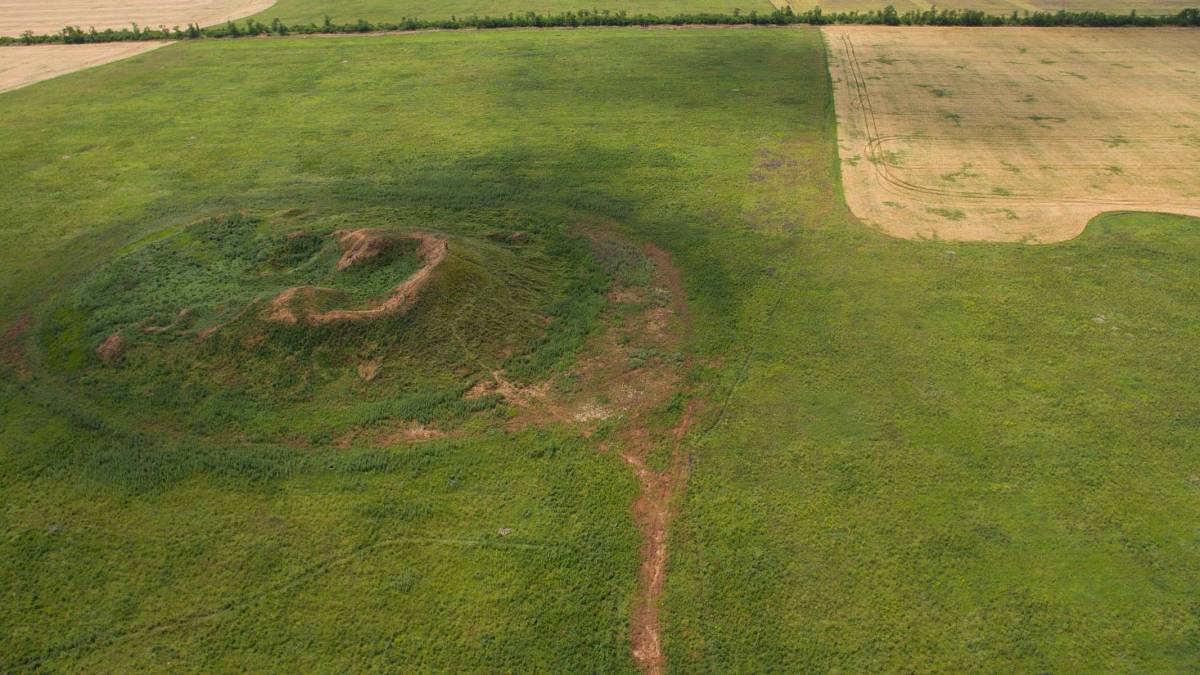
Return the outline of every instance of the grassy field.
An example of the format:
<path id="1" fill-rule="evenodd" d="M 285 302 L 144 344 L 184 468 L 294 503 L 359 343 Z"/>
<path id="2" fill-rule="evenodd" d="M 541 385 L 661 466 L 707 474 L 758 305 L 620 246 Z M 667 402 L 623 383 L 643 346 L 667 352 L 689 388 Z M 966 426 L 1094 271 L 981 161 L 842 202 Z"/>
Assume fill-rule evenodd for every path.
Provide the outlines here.
<path id="1" fill-rule="evenodd" d="M 637 567 L 638 536 L 630 516 L 637 481 L 619 458 L 558 428 L 504 434 L 505 405 L 463 404 L 459 396 L 481 369 L 504 364 L 506 347 L 528 344 L 511 319 L 531 313 L 550 318 L 550 340 L 534 341 L 505 368 L 533 379 L 570 356 L 572 340 L 595 324 L 593 289 L 569 232 L 579 222 L 609 219 L 634 232 L 669 234 L 680 265 L 700 271 L 693 310 L 712 324 L 736 301 L 728 275 L 677 200 L 701 198 L 703 210 L 736 203 L 748 147 L 802 122 L 770 73 L 792 64 L 799 33 L 554 32 L 191 43 L 7 94 L 3 112 L 3 240 L 0 267 L 0 329 L 6 333 L 2 407 L 4 538 L 0 578 L 5 591 L 3 664 L 19 670 L 37 664 L 66 669 L 321 667 L 529 668 L 629 670 L 627 626 Z M 446 284 L 394 325 L 398 342 L 372 331 L 337 335 L 275 334 L 260 348 L 137 332 L 144 325 L 167 325 L 181 306 L 197 306 L 195 330 L 228 317 L 247 298 L 292 283 L 322 283 L 328 252 L 312 278 L 301 265 L 264 266 L 288 255 L 286 233 L 366 226 L 429 229 L 451 235 L 452 252 L 480 251 L 439 276 Z M 353 372 L 359 354 L 329 353 L 331 347 L 368 344 L 389 357 L 369 386 Z M 90 351 L 109 332 L 123 327 L 133 344 L 117 364 L 102 365 Z M 450 435 L 418 444 L 373 440 L 414 420 Z M 508 298 L 520 282 L 480 286 L 447 273 L 482 269 L 490 280 L 514 273 L 533 291 Z M 704 337 L 711 352 L 728 343 L 737 327 L 726 321 Z M 746 93 L 738 106 L 723 102 L 732 79 Z M 744 124 L 765 101 L 782 114 Z M 707 144 L 712 129 L 736 130 L 727 143 Z M 340 448 L 346 432 L 365 425 L 367 434 Z M 231 337 L 254 337 L 252 324 L 232 327 Z M 529 234 L 520 247 L 502 243 L 517 231 Z M 242 231 L 221 226 L 240 213 Z"/>
<path id="2" fill-rule="evenodd" d="M 849 670 L 1181 671 L 1197 668 L 1199 537 L 1193 524 L 1200 481 L 1195 352 L 1187 346 L 1200 336 L 1194 311 L 1200 290 L 1188 268 L 1200 253 L 1200 222 L 1185 217 L 1117 214 L 1097 218 L 1076 241 L 1036 248 L 979 244 L 925 244 L 881 239 L 840 219 L 813 218 L 769 259 L 780 281 L 757 295 L 763 314 L 722 426 L 701 443 L 678 530 L 670 577 L 668 659 L 684 670 L 715 664 L 737 670 Z"/>
<path id="3" fill-rule="evenodd" d="M 1176 216 L 1106 214 L 1076 240 L 1042 247 L 893 240 L 853 220 L 841 199 L 832 96 L 820 32 L 811 29 L 659 31 L 612 29 L 186 43 L 3 95 L 0 141 L 0 369 L 0 588 L 0 665 L 15 670 L 355 669 L 629 671 L 628 616 L 635 591 L 639 538 L 629 511 L 639 485 L 618 457 L 558 424 L 506 434 L 507 403 L 459 397 L 479 373 L 500 364 L 534 381 L 564 366 L 598 327 L 606 274 L 573 234 L 576 224 L 603 222 L 670 251 L 682 274 L 693 326 L 683 345 L 702 412 L 686 441 L 692 470 L 672 534 L 662 636 L 671 670 L 1188 670 L 1200 667 L 1200 561 L 1199 356 L 1199 222 Z M 230 265 L 269 291 L 305 278 L 302 265 L 267 267 L 297 229 L 314 233 L 364 225 L 441 231 L 464 252 L 456 276 L 383 333 L 287 334 L 252 352 L 142 337 L 119 364 L 100 364 L 87 348 L 115 327 L 136 325 L 143 312 L 164 323 L 178 305 L 143 283 L 162 278 L 170 299 L 186 292 L 216 320 L 226 312 L 206 284 Z M 419 443 L 340 439 L 356 427 L 382 431 L 417 420 L 448 435 Z M 387 355 L 378 380 L 362 383 L 339 345 L 367 345 Z M 436 330 L 449 325 L 477 340 L 460 346 Z M 460 309 L 501 299 L 480 318 Z M 538 292 L 512 291 L 536 272 Z M 247 245 L 276 254 L 243 260 Z"/>
<path id="4" fill-rule="evenodd" d="M 327 0 L 280 0 L 277 4 L 253 17 L 265 22 L 278 18 L 288 24 L 321 23 L 327 14 L 334 23 L 351 23 L 359 19 L 371 21 L 397 21 L 403 18 L 436 19 L 473 16 L 502 16 L 510 14 L 523 14 L 530 11 L 546 14 L 597 10 L 666 16 L 701 12 L 730 13 L 736 8 L 746 13 L 752 10 L 767 12 L 774 8 L 768 0 L 750 0 L 744 3 L 737 0 L 607 0 L 589 3 L 576 0 L 437 0 L 353 0 L 331 3 Z"/>

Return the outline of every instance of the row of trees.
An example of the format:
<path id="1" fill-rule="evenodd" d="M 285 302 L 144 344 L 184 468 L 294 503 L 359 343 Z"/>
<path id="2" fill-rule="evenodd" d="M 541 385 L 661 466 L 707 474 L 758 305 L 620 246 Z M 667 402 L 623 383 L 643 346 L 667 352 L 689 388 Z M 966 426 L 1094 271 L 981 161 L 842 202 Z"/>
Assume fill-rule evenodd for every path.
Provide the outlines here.
<path id="1" fill-rule="evenodd" d="M 637 26 L 674 25 L 826 25 L 839 24 L 967 26 L 1096 27 L 1147 26 L 1200 26 L 1200 9 L 1189 8 L 1172 15 L 1111 14 L 1093 11 L 1026 12 L 998 15 L 976 10 L 935 9 L 900 12 L 890 5 L 880 11 L 824 13 L 819 7 L 797 13 L 789 8 L 766 13 L 749 12 L 681 14 L 667 17 L 643 14 L 630 15 L 623 11 L 584 11 L 547 15 L 532 12 L 495 17 L 455 17 L 439 20 L 403 18 L 398 22 L 371 22 L 360 19 L 354 23 L 334 24 L 327 15 L 322 24 L 285 25 L 278 18 L 267 24 L 253 19 L 205 28 L 190 23 L 186 28 L 140 27 L 134 24 L 129 29 L 83 30 L 77 27 L 67 27 L 56 33 L 36 35 L 28 31 L 18 38 L 0 37 L 0 45 L 64 43 L 70 44 L 148 40 L 175 40 L 297 34 L 344 34 L 368 32 L 536 27 Z"/>

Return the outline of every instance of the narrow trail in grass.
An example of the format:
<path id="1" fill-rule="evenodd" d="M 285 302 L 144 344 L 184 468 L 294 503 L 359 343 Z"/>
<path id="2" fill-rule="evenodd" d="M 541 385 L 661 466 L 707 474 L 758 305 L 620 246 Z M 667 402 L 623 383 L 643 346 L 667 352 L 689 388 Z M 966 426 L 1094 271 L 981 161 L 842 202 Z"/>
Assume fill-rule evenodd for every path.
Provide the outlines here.
<path id="1" fill-rule="evenodd" d="M 613 448 L 636 475 L 640 490 L 630 509 L 641 539 L 637 586 L 629 618 L 631 655 L 641 672 L 654 675 L 666 672 L 662 648 L 659 609 L 667 572 L 669 528 L 686 484 L 690 460 L 684 449 L 684 440 L 706 402 L 689 390 L 685 377 L 692 364 L 682 355 L 681 344 L 691 325 L 681 274 L 668 252 L 652 245 L 637 246 L 608 227 L 583 229 L 601 258 L 645 260 L 649 278 L 636 281 L 618 279 L 608 293 L 606 328 L 591 340 L 566 378 L 576 383 L 566 391 L 555 387 L 551 381 L 521 387 L 509 382 L 501 371 L 492 372 L 492 380 L 479 383 L 467 397 L 493 393 L 501 394 L 517 412 L 508 427 L 511 432 L 530 425 L 563 424 L 574 426 L 586 437 L 592 437 L 606 420 L 621 421 L 614 435 L 598 443 L 601 452 Z M 677 415 L 678 419 L 667 422 L 664 416 Z"/>
<path id="2" fill-rule="evenodd" d="M 644 673 L 658 675 L 665 672 L 665 659 L 662 652 L 658 606 L 664 588 L 666 576 L 668 527 L 675 514 L 676 497 L 682 493 L 685 487 L 688 473 L 688 463 L 682 450 L 682 441 L 691 425 L 696 409 L 696 401 L 692 401 L 686 409 L 680 422 L 673 432 L 673 444 L 669 465 L 664 471 L 655 471 L 647 465 L 644 456 L 635 450 L 622 452 L 621 456 L 636 472 L 642 491 L 633 506 L 636 521 L 643 538 L 638 591 L 631 618 L 631 648 L 634 659 Z"/>
<path id="3" fill-rule="evenodd" d="M 662 651 L 659 606 L 666 580 L 669 526 L 676 512 L 677 498 L 685 488 L 689 465 L 683 449 L 683 441 L 701 403 L 701 399 L 691 399 L 686 405 L 678 422 L 664 441 L 670 445 L 670 456 L 664 469 L 656 471 L 646 461 L 655 445 L 643 414 L 634 414 L 625 435 L 621 458 L 634 469 L 640 485 L 640 493 L 632 508 L 642 540 L 640 558 L 638 588 L 631 614 L 630 634 L 632 656 L 642 672 L 652 675 L 665 673 L 665 659 Z M 655 266 L 653 286 L 669 293 L 667 310 L 677 331 L 666 338 L 676 345 L 690 323 L 680 272 L 673 264 L 668 253 L 652 245 L 643 249 Z M 676 392 L 681 391 L 681 367 L 676 367 L 666 378 Z M 651 318 L 645 328 L 654 324 Z"/>
<path id="4" fill-rule="evenodd" d="M 375 306 L 363 309 L 333 309 L 318 311 L 311 306 L 318 295 L 336 292 L 331 289 L 312 286 L 299 286 L 290 288 L 278 294 L 271 302 L 270 321 L 294 325 L 301 320 L 311 325 L 319 325 L 337 322 L 355 322 L 376 319 L 395 314 L 402 314 L 412 307 L 421 291 L 430 279 L 434 271 L 445 259 L 449 245 L 444 238 L 421 232 L 411 232 L 400 237 L 418 241 L 417 255 L 424 261 L 423 265 L 393 289 L 387 298 Z M 373 257 L 398 238 L 394 235 L 389 235 L 380 230 L 361 229 L 339 233 L 345 252 L 337 267 L 342 270 L 360 260 Z M 297 300 L 310 306 L 296 308 Z"/>

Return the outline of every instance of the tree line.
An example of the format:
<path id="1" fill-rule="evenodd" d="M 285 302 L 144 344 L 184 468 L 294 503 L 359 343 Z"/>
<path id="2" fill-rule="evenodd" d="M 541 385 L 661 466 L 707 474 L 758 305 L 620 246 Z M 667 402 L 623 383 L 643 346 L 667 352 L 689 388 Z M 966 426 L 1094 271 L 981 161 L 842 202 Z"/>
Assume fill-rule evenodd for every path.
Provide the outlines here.
<path id="1" fill-rule="evenodd" d="M 360 19 L 352 23 L 333 23 L 328 15 L 321 24 L 285 24 L 277 18 L 268 23 L 252 19 L 207 27 L 190 24 L 185 28 L 160 26 L 156 28 L 133 25 L 129 28 L 97 30 L 66 27 L 55 33 L 37 34 L 27 31 L 19 37 L 0 37 L 0 45 L 77 44 L 128 41 L 231 38 L 297 34 L 342 34 L 428 30 L 612 26 L 741 25 L 827 25 L 848 24 L 906 26 L 938 26 L 1115 27 L 1200 26 L 1200 9 L 1190 8 L 1168 15 L 1116 14 L 1094 11 L 1045 11 L 1004 14 L 991 14 L 977 10 L 940 9 L 912 10 L 902 13 L 890 5 L 881 10 L 826 13 L 820 8 L 796 12 L 789 8 L 767 12 L 696 13 L 661 16 L 650 14 L 628 14 L 624 11 L 597 10 L 546 14 L 532 12 L 494 17 L 486 16 L 453 17 L 435 20 L 404 18 L 397 22 L 372 22 Z"/>

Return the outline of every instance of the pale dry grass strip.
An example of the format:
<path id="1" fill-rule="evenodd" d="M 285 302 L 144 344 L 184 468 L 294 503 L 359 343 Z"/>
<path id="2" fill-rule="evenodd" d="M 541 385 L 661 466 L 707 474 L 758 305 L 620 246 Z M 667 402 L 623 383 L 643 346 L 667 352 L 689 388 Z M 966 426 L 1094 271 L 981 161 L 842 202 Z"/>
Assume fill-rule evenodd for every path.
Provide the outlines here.
<path id="1" fill-rule="evenodd" d="M 16 36 L 27 30 L 39 34 L 56 32 L 67 26 L 77 26 L 85 30 L 92 27 L 102 30 L 108 28 L 128 28 L 134 21 L 140 26 L 184 27 L 190 23 L 206 26 L 251 15 L 265 10 L 274 4 L 274 0 L 46 0 L 38 2 L 27 0 L 0 0 L 0 35 Z"/>
<path id="2" fill-rule="evenodd" d="M 74 71 L 93 67 L 149 51 L 171 43 L 158 41 L 146 42 L 124 42 L 76 45 L 42 45 L 0 48 L 0 92 L 12 90 Z"/>

